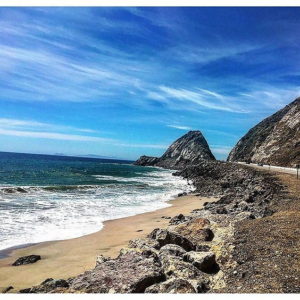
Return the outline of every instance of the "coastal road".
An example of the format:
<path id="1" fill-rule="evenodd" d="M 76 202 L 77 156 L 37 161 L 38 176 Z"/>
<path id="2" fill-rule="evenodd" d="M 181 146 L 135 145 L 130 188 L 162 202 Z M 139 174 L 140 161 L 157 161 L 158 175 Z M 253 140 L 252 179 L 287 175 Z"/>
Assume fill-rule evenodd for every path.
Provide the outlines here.
<path id="1" fill-rule="evenodd" d="M 247 164 L 244 162 L 238 162 L 236 163 L 241 164 L 253 167 L 260 169 L 262 169 L 279 172 L 296 175 L 297 173 L 297 169 L 295 168 L 290 168 L 277 166 L 269 165 L 258 166 L 257 164 L 253 163 Z M 300 169 L 299 171 L 299 178 L 300 176 Z"/>

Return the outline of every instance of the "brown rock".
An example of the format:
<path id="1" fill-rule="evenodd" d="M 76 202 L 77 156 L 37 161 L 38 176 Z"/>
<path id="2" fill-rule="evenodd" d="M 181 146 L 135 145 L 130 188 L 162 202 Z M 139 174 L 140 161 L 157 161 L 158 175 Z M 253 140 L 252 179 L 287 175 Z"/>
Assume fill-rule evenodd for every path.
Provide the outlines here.
<path id="1" fill-rule="evenodd" d="M 143 293 L 147 287 L 164 280 L 164 276 L 161 270 L 160 264 L 154 256 L 147 257 L 146 253 L 141 253 L 134 250 L 129 250 L 122 253 L 115 259 L 103 262 L 93 269 L 78 276 L 74 279 L 70 287 L 71 289 L 89 293 Z"/>
<path id="2" fill-rule="evenodd" d="M 204 218 L 198 218 L 190 221 L 186 223 L 178 225 L 172 229 L 176 232 L 188 239 L 195 244 L 197 244 L 204 241 L 211 241 L 214 237 L 213 233 L 208 227 L 210 224 L 209 220 Z"/>

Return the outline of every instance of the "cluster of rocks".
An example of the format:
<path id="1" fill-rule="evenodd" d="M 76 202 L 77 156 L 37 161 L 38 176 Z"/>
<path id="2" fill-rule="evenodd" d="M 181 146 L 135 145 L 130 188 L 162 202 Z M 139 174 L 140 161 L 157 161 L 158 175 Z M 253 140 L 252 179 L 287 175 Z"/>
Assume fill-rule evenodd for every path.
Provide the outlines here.
<path id="1" fill-rule="evenodd" d="M 39 285 L 31 288 L 21 290 L 20 293 L 58 293 L 69 292 L 76 293 L 80 292 L 91 293 L 202 293 L 207 292 L 210 288 L 211 277 L 218 273 L 219 269 L 216 259 L 216 255 L 210 249 L 209 244 L 215 236 L 210 228 L 210 221 L 204 218 L 199 218 L 195 217 L 188 221 L 184 221 L 176 225 L 171 225 L 166 229 L 162 229 L 158 228 L 152 231 L 146 238 L 131 240 L 127 248 L 123 248 L 117 258 L 113 259 L 107 257 L 99 256 L 94 269 L 67 280 L 56 280 L 49 278 Z"/>
<path id="2" fill-rule="evenodd" d="M 189 166 L 182 170 L 175 173 L 175 175 L 179 175 L 192 180 L 196 188 L 196 193 L 201 196 L 209 196 L 220 197 L 219 201 L 205 204 L 205 209 L 213 213 L 236 215 L 242 213 L 250 218 L 254 218 L 263 217 L 272 214 L 271 205 L 277 201 L 284 191 L 284 188 L 281 183 L 268 173 L 256 170 L 247 166 L 231 163 L 215 161 L 206 162 L 193 166 Z"/>

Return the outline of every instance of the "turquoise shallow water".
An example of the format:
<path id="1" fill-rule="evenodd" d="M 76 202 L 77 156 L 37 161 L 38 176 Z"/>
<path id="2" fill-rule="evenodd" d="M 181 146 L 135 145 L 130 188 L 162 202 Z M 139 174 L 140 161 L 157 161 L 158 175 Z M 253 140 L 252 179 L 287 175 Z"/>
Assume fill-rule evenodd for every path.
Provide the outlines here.
<path id="1" fill-rule="evenodd" d="M 194 188 L 184 179 L 173 176 L 171 171 L 157 168 L 134 166 L 128 161 L 40 155 L 5 153 L 0 153 L 0 249 L 27 243 L 33 243 L 50 240 L 66 239 L 80 236 L 100 230 L 103 225 L 103 221 L 137 214 L 169 206 L 166 202 L 174 197 L 180 192 L 190 191 Z"/>

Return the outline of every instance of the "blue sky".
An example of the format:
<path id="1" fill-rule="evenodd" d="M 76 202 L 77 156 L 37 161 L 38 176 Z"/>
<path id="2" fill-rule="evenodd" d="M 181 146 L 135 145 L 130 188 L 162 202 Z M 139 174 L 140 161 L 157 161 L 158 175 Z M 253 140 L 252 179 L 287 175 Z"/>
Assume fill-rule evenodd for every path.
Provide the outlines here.
<path id="1" fill-rule="evenodd" d="M 207 139 L 214 154 L 221 159 L 225 158 L 233 145 L 255 124 L 284 106 L 300 95 L 300 8 L 106 8 L 0 8 L 0 151 L 7 151 L 36 153 L 82 155 L 92 154 L 129 159 L 135 159 L 142 154 L 158 156 L 162 154 L 170 143 L 190 129 L 201 130 Z"/>

